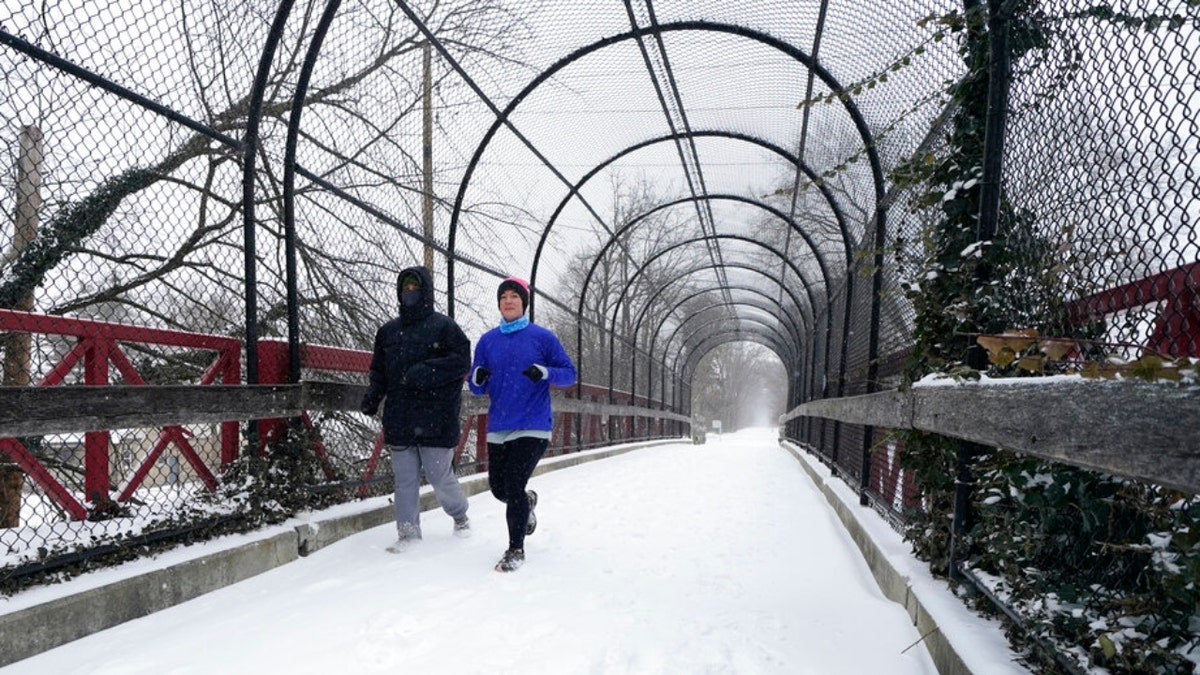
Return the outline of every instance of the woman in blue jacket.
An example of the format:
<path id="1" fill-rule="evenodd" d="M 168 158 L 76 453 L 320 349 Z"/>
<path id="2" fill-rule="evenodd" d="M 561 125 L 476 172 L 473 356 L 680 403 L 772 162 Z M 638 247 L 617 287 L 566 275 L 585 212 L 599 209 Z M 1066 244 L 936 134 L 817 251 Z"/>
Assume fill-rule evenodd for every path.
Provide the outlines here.
<path id="1" fill-rule="evenodd" d="M 530 296 L 528 282 L 510 276 L 499 284 L 497 294 L 501 324 L 484 334 L 477 343 L 469 383 L 470 390 L 477 395 L 487 394 L 490 398 L 487 430 L 489 487 L 495 497 L 506 504 L 506 516 L 509 540 L 508 548 L 496 566 L 497 571 L 508 572 L 518 569 L 524 561 L 524 537 L 534 532 L 537 522 L 534 512 L 537 502 L 537 493 L 526 489 L 527 482 L 548 446 L 554 425 L 549 386 L 570 386 L 577 378 L 576 368 L 558 338 L 550 330 L 531 323 L 526 315 Z"/>

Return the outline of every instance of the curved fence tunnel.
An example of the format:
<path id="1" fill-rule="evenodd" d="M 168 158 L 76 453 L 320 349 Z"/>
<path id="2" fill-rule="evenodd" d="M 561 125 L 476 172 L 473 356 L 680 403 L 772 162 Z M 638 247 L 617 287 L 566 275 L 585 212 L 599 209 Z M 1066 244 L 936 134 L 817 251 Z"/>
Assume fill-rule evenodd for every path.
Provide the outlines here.
<path id="1" fill-rule="evenodd" d="M 288 435 L 287 416 L 309 433 L 352 438 L 363 452 L 321 447 L 326 475 L 375 481 L 370 428 L 328 390 L 303 389 L 317 381 L 358 382 L 375 327 L 395 313 L 395 272 L 422 261 L 434 269 L 439 304 L 475 336 L 495 322 L 495 284 L 509 274 L 527 277 L 535 288 L 531 316 L 558 332 L 584 372 L 554 443 L 565 451 L 654 427 L 670 436 L 707 421 L 693 403 L 698 365 L 716 345 L 739 341 L 766 346 L 787 371 L 783 436 L 819 455 L 875 506 L 901 520 L 906 489 L 879 472 L 883 433 L 915 427 L 914 416 L 886 418 L 888 395 L 935 372 L 962 372 L 985 338 L 1021 329 L 1073 344 L 1079 363 L 1133 362 L 1144 372 L 1177 374 L 1200 355 L 1200 252 L 1195 7 L 1136 1 L 1119 17 L 1071 2 L 910 2 L 879 8 L 791 2 L 587 2 L 565 7 L 530 1 L 284 0 L 275 6 L 185 0 L 177 6 L 87 7 L 53 1 L 0 12 L 0 139 L 15 170 L 0 186 L 9 223 L 0 233 L 0 336 L 6 389 L 50 389 L 59 384 L 264 387 L 318 398 L 328 409 L 279 400 L 240 432 L 223 419 L 180 420 L 167 405 L 201 407 L 196 390 L 112 410 L 106 430 L 14 402 L 0 446 L 0 472 L 19 470 L 50 523 L 108 512 L 161 470 L 164 485 L 208 478 L 245 443 L 273 443 Z M 135 439 L 129 409 L 161 427 Z M 1062 370 L 1076 367 L 1046 353 L 1018 355 Z M 1186 416 L 1188 400 L 1145 413 Z M 991 361 L 983 373 L 1035 374 Z M 873 401 L 870 413 L 851 414 L 846 399 Z M 1189 471 L 1173 467 L 1158 474 L 1171 482 Z"/>

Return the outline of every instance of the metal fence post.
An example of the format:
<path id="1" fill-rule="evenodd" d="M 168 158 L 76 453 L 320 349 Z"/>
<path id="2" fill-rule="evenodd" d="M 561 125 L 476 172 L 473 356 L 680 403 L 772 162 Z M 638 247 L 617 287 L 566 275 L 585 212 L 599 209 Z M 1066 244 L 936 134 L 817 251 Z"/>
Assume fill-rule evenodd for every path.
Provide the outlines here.
<path id="1" fill-rule="evenodd" d="M 989 51 L 987 112 L 983 156 L 983 173 L 981 185 L 977 237 L 978 242 L 988 241 L 996 237 L 1002 191 L 1003 167 L 1010 74 L 1009 36 L 1011 4 L 1008 0 L 988 0 L 988 47 Z M 962 443 L 956 453 L 954 509 L 948 566 L 951 579 L 958 579 L 957 562 L 965 554 L 960 545 L 971 525 L 970 510 L 971 488 L 973 481 L 970 465 L 973 457 L 986 450 L 986 446 L 970 443 Z M 990 279 L 980 269 L 975 280 L 980 288 L 989 283 Z"/>
<path id="2" fill-rule="evenodd" d="M 955 467 L 954 505 L 948 558 L 948 575 L 953 580 L 958 580 L 960 576 L 958 569 L 958 561 L 965 557 L 965 547 L 961 547 L 961 541 L 969 530 L 971 525 L 970 508 L 970 501 L 973 482 L 973 475 L 971 469 L 971 461 L 984 447 L 977 444 L 964 442 L 959 445 L 956 452 Z"/>

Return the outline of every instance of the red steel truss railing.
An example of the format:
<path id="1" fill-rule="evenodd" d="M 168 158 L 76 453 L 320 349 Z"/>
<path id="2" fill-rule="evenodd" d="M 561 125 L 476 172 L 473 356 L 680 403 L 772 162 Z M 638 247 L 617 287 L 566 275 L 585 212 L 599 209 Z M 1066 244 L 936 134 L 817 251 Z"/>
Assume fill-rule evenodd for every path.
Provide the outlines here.
<path id="1" fill-rule="evenodd" d="M 83 375 L 72 383 L 98 387 L 113 385 L 116 377 L 125 385 L 149 386 L 124 352 L 130 344 L 213 351 L 213 359 L 196 384 L 240 385 L 243 341 L 235 338 L 44 315 L 0 309 L 0 333 L 26 333 L 74 339 L 71 348 L 51 366 L 36 387 L 63 386 L 78 366 Z M 110 489 L 111 433 L 107 428 L 85 431 L 82 497 L 57 479 L 17 437 L 0 438 L 0 460 L 5 454 L 71 519 L 80 520 L 105 512 L 132 498 L 163 453 L 173 445 L 189 463 L 207 489 L 216 490 L 222 469 L 239 456 L 240 420 L 220 421 L 220 463 L 210 467 L 190 443 L 190 432 L 178 423 L 160 426 L 155 442 L 121 486 Z M 652 408 L 655 403 L 641 399 L 635 401 L 625 392 L 610 393 L 606 387 L 583 385 L 583 400 L 561 399 L 550 454 L 630 439 L 639 433 L 646 437 L 661 437 L 668 433 L 668 418 L 686 425 L 684 417 Z M 362 376 L 369 371 L 371 352 L 305 344 L 300 350 L 302 370 Z M 266 339 L 259 344 L 261 384 L 288 384 L 288 344 Z M 474 461 L 476 470 L 486 470 L 486 407 L 483 401 L 467 396 L 464 404 L 465 429 L 475 431 Z M 287 433 L 289 420 L 273 418 L 258 422 L 258 448 L 260 452 Z M 328 481 L 342 481 L 319 434 L 313 432 L 309 448 L 319 462 Z M 385 444 L 379 433 L 360 477 L 359 496 L 367 494 L 368 483 L 376 474 Z M 306 410 L 297 419 L 308 431 L 316 428 Z M 471 433 L 464 433 L 454 460 L 460 461 Z M 574 387 L 561 392 L 568 399 L 574 395 Z"/>
<path id="2" fill-rule="evenodd" d="M 663 436 L 666 432 L 665 420 L 645 418 L 640 428 L 635 416 L 614 416 L 606 430 L 602 414 L 588 414 L 577 410 L 573 412 L 558 412 L 559 422 L 555 426 L 548 457 L 571 447 L 587 447 L 600 444 L 611 438 L 627 438 L 639 431 L 647 435 Z M 305 345 L 300 350 L 301 370 L 366 374 L 369 370 L 372 353 L 325 346 Z M 487 416 L 486 407 L 479 401 L 468 397 L 464 406 L 464 432 L 455 453 L 454 463 L 461 463 L 473 427 L 475 434 L 474 461 L 476 471 L 486 470 L 488 453 L 486 441 Z M 267 340 L 259 343 L 260 375 L 264 384 L 281 384 L 286 382 L 289 370 L 288 344 L 281 341 Z M 385 446 L 382 431 L 375 438 L 371 453 L 359 478 L 363 482 L 357 493 L 361 496 L 367 492 L 367 482 L 375 476 Z M 287 420 L 271 419 L 260 422 L 260 449 L 284 436 L 287 430 Z M 327 480 L 338 480 L 326 449 L 317 435 L 308 448 L 320 461 Z M 583 385 L 583 401 L 589 403 L 607 402 L 609 394 L 607 387 Z M 614 392 L 615 405 L 631 405 L 631 398 L 627 392 Z M 310 431 L 316 427 L 306 411 L 300 418 L 301 426 Z M 563 389 L 564 398 L 574 398 L 574 388 Z M 639 400 L 640 404 L 649 406 L 651 402 Z"/>
<path id="3" fill-rule="evenodd" d="M 55 363 L 36 386 L 45 387 L 61 385 L 76 367 L 82 364 L 83 375 L 82 384 L 86 386 L 106 386 L 111 384 L 112 368 L 126 385 L 145 386 L 146 382 L 124 353 L 122 342 L 214 351 L 214 359 L 201 376 L 198 385 L 240 383 L 241 341 L 234 338 L 60 317 L 0 309 L 0 332 L 22 332 L 71 338 L 75 341 L 70 350 Z M 208 467 L 189 442 L 189 433 L 181 425 L 165 425 L 150 451 L 123 486 L 118 489 L 116 502 L 128 500 L 165 449 L 173 444 L 188 461 L 207 487 L 216 489 L 215 467 Z M 89 509 L 45 468 L 21 442 L 14 438 L 0 438 L 0 451 L 7 455 L 59 506 L 72 518 L 83 519 L 89 516 Z M 92 511 L 103 511 L 113 504 L 109 485 L 110 431 L 105 429 L 85 432 L 84 477 L 84 502 L 90 503 Z M 221 457 L 224 464 L 238 455 L 239 424 L 235 421 L 221 423 Z"/>
<path id="4" fill-rule="evenodd" d="M 1187 356 L 1200 357 L 1200 262 L 1194 262 L 1076 300 L 1068 305 L 1068 318 L 1074 324 L 1086 323 L 1120 312 L 1158 302 L 1164 303 L 1155 322 L 1153 330 L 1145 346 L 1161 354 L 1178 357 Z"/>

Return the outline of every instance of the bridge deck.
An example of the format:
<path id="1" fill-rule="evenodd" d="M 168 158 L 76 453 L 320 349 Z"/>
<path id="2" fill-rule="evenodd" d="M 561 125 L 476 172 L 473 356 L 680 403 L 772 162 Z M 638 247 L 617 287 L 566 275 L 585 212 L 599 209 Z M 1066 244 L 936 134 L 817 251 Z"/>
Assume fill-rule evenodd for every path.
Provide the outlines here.
<path id="1" fill-rule="evenodd" d="M 453 539 L 449 519 L 439 509 L 424 513 L 425 541 L 402 555 L 385 553 L 394 536 L 391 524 L 371 528 L 267 573 L 11 665 L 6 672 L 250 672 L 675 673 L 936 673 L 930 654 L 917 644 L 921 636 L 903 607 L 885 598 L 857 547 L 814 482 L 792 455 L 780 447 L 772 430 L 709 437 L 706 445 L 669 444 L 535 476 L 530 485 L 540 493 L 539 530 L 526 541 L 528 563 L 515 574 L 496 574 L 491 567 L 506 545 L 502 507 L 485 491 L 470 498 L 474 537 Z M 1010 663 L 999 631 L 979 620 L 970 653 L 992 672 L 1025 672 Z M 945 605 L 958 605 L 945 590 Z"/>

